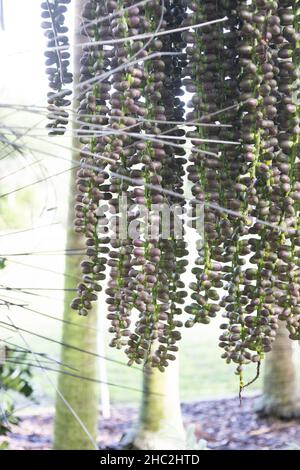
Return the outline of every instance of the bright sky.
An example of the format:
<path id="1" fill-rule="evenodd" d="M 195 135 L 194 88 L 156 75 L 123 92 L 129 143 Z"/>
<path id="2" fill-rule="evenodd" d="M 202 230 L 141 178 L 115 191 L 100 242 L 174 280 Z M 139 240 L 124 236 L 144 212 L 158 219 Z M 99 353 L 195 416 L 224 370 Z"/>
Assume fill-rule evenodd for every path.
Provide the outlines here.
<path id="1" fill-rule="evenodd" d="M 46 39 L 40 26 L 42 20 L 41 13 L 40 0 L 4 0 L 4 15 L 5 31 L 0 33 L 0 50 L 2 65 L 1 69 L 0 88 L 0 101 L 24 104 L 45 104 L 45 98 L 47 91 L 47 78 L 45 73 L 44 56 L 44 50 L 46 46 Z M 70 13 L 70 20 L 72 16 Z"/>
<path id="2" fill-rule="evenodd" d="M 2 103 L 7 102 L 27 104 L 36 104 L 41 101 L 46 90 L 46 86 L 47 82 L 44 70 L 44 62 L 43 49 L 45 46 L 45 39 L 42 31 L 40 27 L 41 20 L 40 15 L 40 0 L 4 0 L 4 13 L 5 31 L 0 33 L 0 51 L 3 67 L 1 71 L 1 79 L 0 98 Z"/>
<path id="3" fill-rule="evenodd" d="M 44 50 L 46 46 L 46 42 L 41 25 L 41 13 L 40 0 L 4 0 L 4 17 L 5 31 L 0 31 L 1 72 L 0 79 L 0 103 L 21 104 L 47 106 L 47 99 L 48 85 L 45 70 Z M 44 183 L 33 187 L 34 204 L 32 225 L 41 225 L 49 223 L 53 219 L 61 221 L 65 210 L 63 202 L 66 198 L 65 192 L 61 194 L 66 185 L 67 172 L 64 180 L 60 178 L 51 179 Z M 41 165 L 30 166 L 27 172 L 23 171 L 18 173 L 12 178 L 6 178 L 4 191 L 10 191 L 21 186 L 26 183 L 35 181 L 46 175 L 50 175 L 68 167 L 68 162 L 56 158 L 46 157 L 35 152 L 35 159 L 41 161 Z M 21 126 L 27 127 L 41 120 L 41 116 L 35 114 L 3 109 L 1 115 L 12 113 L 10 117 L 5 119 L 4 124 L 14 126 L 16 130 L 22 132 Z M 43 239 L 41 232 L 37 231 L 15 238 L 14 243 L 20 242 L 19 247 L 21 251 L 25 248 L 29 250 L 41 243 Z M 6 172 L 9 164 L 9 171 L 24 167 L 24 160 L 19 154 L 15 154 L 11 159 L 6 161 Z M 50 144 L 37 140 L 30 143 L 35 148 L 41 148 L 45 151 Z M 68 158 L 68 152 L 53 146 L 48 149 L 57 155 L 62 152 L 62 158 Z M 14 194 L 12 194 L 10 203 L 13 211 L 16 203 Z M 39 126 L 41 136 L 46 122 L 42 122 Z M 7 250 L 11 252 L 10 241 L 7 237 L 4 242 L 8 243 Z M 57 205 L 56 213 L 48 210 Z M 61 243 L 61 232 L 56 240 L 57 243 Z M 27 161 L 31 162 L 31 155 L 26 154 Z M 52 230 L 58 232 L 61 228 L 54 226 Z M 41 206 L 47 208 L 41 214 Z M 19 192 L 18 195 L 22 196 L 24 192 Z M 58 199 L 63 203 L 56 204 Z M 14 228 L 8 226 L 7 231 Z M 52 236 L 52 241 L 56 238 Z"/>

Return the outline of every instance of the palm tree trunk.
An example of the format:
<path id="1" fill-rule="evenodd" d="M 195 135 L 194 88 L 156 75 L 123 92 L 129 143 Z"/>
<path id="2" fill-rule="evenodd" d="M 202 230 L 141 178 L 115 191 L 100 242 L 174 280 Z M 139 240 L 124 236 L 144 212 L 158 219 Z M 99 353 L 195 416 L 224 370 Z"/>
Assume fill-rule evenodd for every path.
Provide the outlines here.
<path id="1" fill-rule="evenodd" d="M 289 339 L 288 332 L 284 323 L 280 322 L 276 340 L 275 340 L 272 351 L 266 355 L 263 389 L 263 394 L 256 406 L 256 411 L 263 416 L 271 416 L 286 419 L 290 419 L 300 415 L 300 410 L 297 389 L 296 371 L 293 359 L 293 345 L 291 340 Z"/>
<path id="2" fill-rule="evenodd" d="M 96 383 L 75 378 L 60 373 L 58 381 L 58 389 L 82 421 L 92 437 L 91 439 L 59 396 L 57 396 L 54 437 L 54 448 L 62 450 L 85 450 L 94 449 L 92 438 L 96 442 L 98 418 L 98 387 Z M 62 341 L 88 351 L 97 352 L 97 313 L 95 308 L 89 312 L 89 317 L 81 317 L 69 307 L 74 296 L 74 292 L 67 290 L 76 288 L 76 279 L 81 278 L 80 261 L 79 256 L 66 256 L 65 273 L 73 277 L 65 277 L 64 320 L 75 322 L 80 328 L 64 322 L 63 327 Z M 62 347 L 61 356 L 61 361 L 76 368 L 80 374 L 97 379 L 97 358 L 72 349 Z M 70 176 L 67 228 L 66 250 L 75 249 L 81 250 L 85 248 L 84 238 L 73 230 L 75 190 L 76 192 L 76 170 L 73 170 Z M 83 40 L 79 32 L 79 24 L 84 0 L 77 0 L 75 6 L 75 35 L 74 42 L 77 46 Z M 80 56 L 81 52 L 80 47 L 74 47 L 74 86 L 79 80 Z M 74 151 L 71 159 L 79 162 L 79 153 Z M 74 137 L 71 145 L 75 148 L 79 147 L 78 139 Z M 75 110 L 78 104 L 74 102 Z"/>
<path id="3" fill-rule="evenodd" d="M 178 360 L 169 365 L 164 373 L 150 367 L 147 367 L 144 372 L 143 383 L 143 393 L 138 422 L 132 431 L 127 434 L 120 443 L 125 447 L 146 450 L 179 450 L 186 449 L 185 438 L 185 433 L 182 420 L 179 397 L 178 370 Z"/>

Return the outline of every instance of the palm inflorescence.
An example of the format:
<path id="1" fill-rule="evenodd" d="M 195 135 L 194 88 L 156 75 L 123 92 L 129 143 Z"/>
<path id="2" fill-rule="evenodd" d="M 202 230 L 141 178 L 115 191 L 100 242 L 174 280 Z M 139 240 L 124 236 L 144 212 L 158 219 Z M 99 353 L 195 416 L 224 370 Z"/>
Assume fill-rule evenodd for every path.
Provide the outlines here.
<path id="1" fill-rule="evenodd" d="M 86 259 L 81 263 L 82 279 L 72 305 L 82 316 L 87 314 L 105 284 L 112 347 L 125 349 L 130 364 L 148 362 L 162 370 L 175 358 L 182 326 L 191 327 L 197 323 L 207 323 L 219 314 L 226 320 L 221 325 L 220 345 L 226 362 L 236 362 L 239 374 L 245 364 L 260 362 L 275 340 L 279 320 L 285 320 L 291 339 L 300 338 L 300 238 L 299 215 L 300 188 L 298 79 L 300 56 L 299 26 L 300 2 L 289 0 L 151 0 L 140 2 L 129 0 L 88 0 L 83 8 L 81 31 L 83 38 L 79 84 L 74 89 L 80 105 L 75 113 L 81 145 L 81 156 L 77 184 L 75 231 L 86 236 Z M 42 2 L 46 31 L 49 41 L 46 53 L 50 85 L 55 92 L 49 95 L 53 131 L 61 132 L 67 121 L 64 84 L 69 82 L 67 47 L 58 49 L 56 45 L 68 45 L 63 24 L 64 5 L 70 1 Z M 142 227 L 144 207 L 150 220 L 159 228 L 162 223 L 162 215 L 153 210 L 153 205 L 178 206 L 187 217 L 187 226 L 196 227 L 199 206 L 204 207 L 203 233 L 196 242 L 197 254 L 191 264 L 187 236 L 177 237 L 175 218 L 171 217 L 168 237 L 139 230 L 133 237 L 128 229 L 133 224 Z M 115 237 L 111 231 L 109 213 L 114 215 Z M 123 201 L 124 197 L 129 208 L 124 218 Z M 185 198 L 185 187 L 190 187 L 191 197 Z M 189 269 L 190 285 L 184 283 Z"/>

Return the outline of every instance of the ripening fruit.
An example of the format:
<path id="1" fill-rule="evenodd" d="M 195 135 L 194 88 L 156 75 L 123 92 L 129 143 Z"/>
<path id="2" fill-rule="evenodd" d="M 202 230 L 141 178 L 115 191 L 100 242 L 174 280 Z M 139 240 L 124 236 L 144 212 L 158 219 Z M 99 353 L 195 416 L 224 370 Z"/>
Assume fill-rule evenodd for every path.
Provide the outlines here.
<path id="1" fill-rule="evenodd" d="M 41 7 L 42 11 L 41 15 L 43 19 L 41 26 L 45 31 L 44 34 L 47 39 L 47 49 L 44 54 L 46 58 L 45 64 L 46 66 L 46 72 L 48 76 L 49 86 L 51 90 L 48 94 L 48 110 L 49 112 L 47 116 L 50 122 L 47 126 L 50 130 L 48 135 L 61 135 L 65 133 L 69 115 L 65 108 L 69 106 L 71 102 L 68 97 L 73 92 L 65 87 L 72 83 L 73 79 L 72 74 L 68 70 L 70 63 L 70 53 L 68 52 L 69 40 L 67 34 L 69 29 L 65 25 L 65 14 L 67 11 L 67 6 L 72 0 L 50 0 L 41 2 Z"/>
<path id="2" fill-rule="evenodd" d="M 111 347 L 124 348 L 130 363 L 149 363 L 163 371 L 170 361 L 175 359 L 183 323 L 189 328 L 198 322 L 207 324 L 218 315 L 225 317 L 219 342 L 226 362 L 235 362 L 242 382 L 243 366 L 253 361 L 259 367 L 264 354 L 271 350 L 280 319 L 286 321 L 292 339 L 300 339 L 300 233 L 299 218 L 300 182 L 299 63 L 299 0 L 208 0 L 204 2 L 185 0 L 155 0 L 137 5 L 128 0 L 112 1 L 88 0 L 82 10 L 82 32 L 90 43 L 82 49 L 78 118 L 82 147 L 75 208 L 75 230 L 86 236 L 86 258 L 81 262 L 82 280 L 72 305 L 82 316 L 87 314 L 102 287 L 107 272 L 107 317 L 110 321 Z M 64 109 L 69 103 L 64 85 L 72 79 L 67 69 L 69 54 L 65 49 L 60 53 L 54 49 L 57 33 L 60 45 L 68 46 L 64 16 L 69 0 L 59 0 L 42 3 L 43 28 L 49 41 L 45 57 L 52 92 L 49 96 L 49 109 L 54 133 L 63 133 L 69 116 Z M 133 207 L 127 214 L 125 228 L 142 225 L 144 209 L 150 211 L 149 218 L 158 229 L 162 224 L 162 216 L 153 211 L 153 204 L 176 204 L 189 214 L 189 225 L 199 222 L 199 205 L 204 207 L 203 236 L 197 242 L 197 255 L 191 270 L 191 281 L 188 290 L 183 280 L 186 271 L 189 240 L 176 238 L 175 218 L 171 219 L 169 236 L 164 239 L 159 229 L 156 233 L 123 234 L 123 197 Z M 186 177 L 191 184 L 192 199 L 187 210 L 184 197 Z M 108 211 L 114 213 L 117 238 L 112 237 Z M 107 205 L 106 213 L 99 209 L 104 201 Z M 207 23 L 199 28 L 192 28 L 197 23 Z M 177 32 L 156 35 L 171 29 Z M 217 20 L 227 17 L 225 24 Z M 183 95 L 189 96 L 186 106 Z"/>

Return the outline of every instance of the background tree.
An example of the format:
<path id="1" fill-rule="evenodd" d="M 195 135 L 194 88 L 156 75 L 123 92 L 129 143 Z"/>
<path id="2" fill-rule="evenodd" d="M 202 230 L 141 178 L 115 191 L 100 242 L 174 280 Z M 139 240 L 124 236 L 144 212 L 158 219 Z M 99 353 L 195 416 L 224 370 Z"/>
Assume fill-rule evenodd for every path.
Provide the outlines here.
<path id="1" fill-rule="evenodd" d="M 74 294 L 70 289 L 76 288 L 76 281 L 81 275 L 79 256 L 66 256 L 65 271 L 68 275 L 65 279 L 64 320 L 76 323 L 79 327 L 64 322 L 63 326 L 62 341 L 95 353 L 97 349 L 97 313 L 95 307 L 90 313 L 88 317 L 79 317 L 70 307 Z M 96 441 L 98 417 L 98 385 L 90 381 L 81 380 L 64 374 L 59 374 L 58 388 L 68 402 L 87 428 L 91 436 Z M 61 399 L 57 397 L 56 406 L 54 440 L 54 449 L 84 450 L 95 449 L 90 438 Z M 80 352 L 73 349 L 61 347 L 61 362 L 70 364 L 86 376 L 97 379 L 97 357 Z M 82 235 L 75 233 L 73 226 L 74 214 L 74 203 L 76 187 L 76 177 L 77 169 L 73 169 L 70 176 L 69 187 L 69 196 L 67 228 L 66 250 L 81 250 L 85 249 L 84 239 Z M 75 4 L 74 49 L 74 90 L 79 80 L 80 58 L 81 50 L 78 46 L 82 40 L 80 33 L 80 21 L 82 9 L 85 2 L 81 0 L 76 0 Z M 72 148 L 79 148 L 79 141 L 74 134 Z M 74 151 L 72 155 L 72 161 L 79 161 L 79 152 Z M 74 100 L 73 107 L 77 108 L 78 103 Z M 74 132 L 77 125 L 73 125 Z"/>
<path id="2" fill-rule="evenodd" d="M 124 447 L 146 450 L 186 449 L 185 436 L 180 406 L 179 391 L 179 386 L 178 361 L 170 364 L 163 373 L 149 366 L 145 368 L 143 379 L 143 393 L 138 421 L 132 431 L 125 436 L 121 442 Z"/>
<path id="3" fill-rule="evenodd" d="M 272 416 L 287 419 L 293 418 L 300 415 L 297 381 L 295 364 L 293 358 L 293 344 L 289 337 L 288 331 L 284 323 L 280 321 L 277 336 L 272 351 L 267 354 L 265 362 L 265 366 L 263 386 L 263 395 L 259 400 L 256 407 L 258 413 L 264 416 Z"/>

